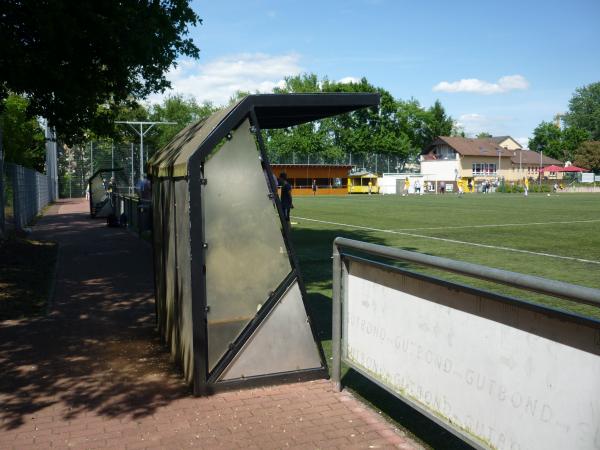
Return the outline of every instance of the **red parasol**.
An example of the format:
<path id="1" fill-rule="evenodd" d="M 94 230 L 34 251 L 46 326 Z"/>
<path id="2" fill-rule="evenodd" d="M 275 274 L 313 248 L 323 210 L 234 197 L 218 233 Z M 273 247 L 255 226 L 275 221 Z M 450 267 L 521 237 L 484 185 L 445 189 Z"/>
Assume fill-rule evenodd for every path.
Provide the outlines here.
<path id="1" fill-rule="evenodd" d="M 589 172 L 589 170 L 575 166 L 571 165 L 571 166 L 566 167 L 561 171 L 566 172 Z"/>

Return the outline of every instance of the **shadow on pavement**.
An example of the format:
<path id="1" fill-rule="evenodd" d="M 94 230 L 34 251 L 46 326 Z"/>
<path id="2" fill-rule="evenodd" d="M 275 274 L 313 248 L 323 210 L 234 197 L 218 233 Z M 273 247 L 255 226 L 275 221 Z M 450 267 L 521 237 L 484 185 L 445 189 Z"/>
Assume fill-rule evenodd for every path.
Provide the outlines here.
<path id="1" fill-rule="evenodd" d="M 60 250 L 54 301 L 51 313 L 46 317 L 28 320 L 0 322 L 0 429 L 15 429 L 29 418 L 52 406 L 59 408 L 67 420 L 88 412 L 110 417 L 129 416 L 135 418 L 151 415 L 160 407 L 189 394 L 189 390 L 172 363 L 154 328 L 152 253 L 150 246 L 119 229 L 107 228 L 103 222 L 89 219 L 81 202 L 60 202 L 61 208 L 80 209 L 72 213 L 47 215 L 37 224 L 34 233 L 36 239 L 58 241 Z"/>

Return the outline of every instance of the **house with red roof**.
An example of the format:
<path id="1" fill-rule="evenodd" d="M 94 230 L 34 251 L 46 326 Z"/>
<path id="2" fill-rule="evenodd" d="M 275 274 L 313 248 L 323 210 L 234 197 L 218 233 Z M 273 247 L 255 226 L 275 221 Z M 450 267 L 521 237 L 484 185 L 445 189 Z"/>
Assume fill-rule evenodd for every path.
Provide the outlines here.
<path id="1" fill-rule="evenodd" d="M 564 166 L 563 162 L 528 149 L 523 149 L 518 142 L 509 136 L 504 136 L 488 138 L 471 138 L 440 136 L 429 146 L 420 155 L 421 173 L 430 174 L 437 183 L 442 183 L 456 190 L 459 183 L 466 192 L 469 185 L 473 188 L 488 181 L 492 183 L 501 180 L 508 182 L 519 182 L 526 178 L 534 180 L 539 178 L 540 168 L 553 165 Z M 562 173 L 552 173 L 549 177 L 562 178 Z"/>

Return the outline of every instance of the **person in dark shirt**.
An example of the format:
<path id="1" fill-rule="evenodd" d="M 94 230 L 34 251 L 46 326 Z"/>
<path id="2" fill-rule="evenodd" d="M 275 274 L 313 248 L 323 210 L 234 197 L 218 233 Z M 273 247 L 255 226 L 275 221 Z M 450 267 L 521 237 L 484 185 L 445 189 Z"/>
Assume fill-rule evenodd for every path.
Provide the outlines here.
<path id="1" fill-rule="evenodd" d="M 292 198 L 292 192 L 291 194 L 292 187 L 287 179 L 287 175 L 284 171 L 279 176 L 279 181 L 281 189 L 281 204 L 285 220 L 289 225 L 290 219 L 290 211 L 293 207 Z"/>

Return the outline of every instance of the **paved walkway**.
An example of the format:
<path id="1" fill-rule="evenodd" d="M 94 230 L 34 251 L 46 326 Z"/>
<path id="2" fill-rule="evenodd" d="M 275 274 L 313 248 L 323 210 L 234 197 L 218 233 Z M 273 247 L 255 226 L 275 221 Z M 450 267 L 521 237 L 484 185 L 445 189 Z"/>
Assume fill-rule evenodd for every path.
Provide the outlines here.
<path id="1" fill-rule="evenodd" d="M 123 230 L 107 228 L 102 221 L 88 219 L 86 202 L 80 201 L 62 201 L 52 207 L 34 229 L 35 238 L 58 240 L 60 249 L 54 300 L 50 314 L 43 318 L 0 323 L 0 448 L 228 448 L 420 448 L 375 413 L 346 393 L 335 394 L 327 380 L 224 393 L 205 398 L 193 398 L 154 332 L 154 315 L 151 247 Z"/>

